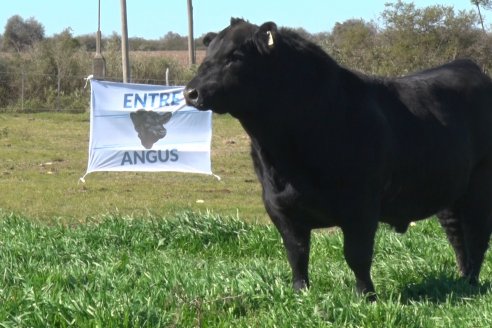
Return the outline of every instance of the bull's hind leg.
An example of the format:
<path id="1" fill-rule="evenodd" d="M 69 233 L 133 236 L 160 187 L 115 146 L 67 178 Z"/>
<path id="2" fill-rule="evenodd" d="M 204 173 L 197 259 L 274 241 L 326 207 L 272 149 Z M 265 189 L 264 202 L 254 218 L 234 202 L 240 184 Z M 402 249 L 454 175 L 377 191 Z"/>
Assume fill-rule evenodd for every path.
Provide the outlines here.
<path id="1" fill-rule="evenodd" d="M 492 230 L 492 161 L 488 161 L 477 168 L 474 172 L 470 180 L 468 191 L 464 198 L 459 212 L 465 248 L 465 257 L 462 270 L 463 276 L 469 280 L 471 284 L 477 284 L 480 271 L 486 251 L 487 251 Z"/>
<path id="2" fill-rule="evenodd" d="M 462 276 L 465 276 L 466 272 L 467 254 L 465 245 L 464 236 L 462 225 L 459 214 L 457 210 L 446 209 L 438 213 L 437 216 L 441 225 L 446 233 L 448 240 L 452 246 L 454 250 L 459 271 Z"/>

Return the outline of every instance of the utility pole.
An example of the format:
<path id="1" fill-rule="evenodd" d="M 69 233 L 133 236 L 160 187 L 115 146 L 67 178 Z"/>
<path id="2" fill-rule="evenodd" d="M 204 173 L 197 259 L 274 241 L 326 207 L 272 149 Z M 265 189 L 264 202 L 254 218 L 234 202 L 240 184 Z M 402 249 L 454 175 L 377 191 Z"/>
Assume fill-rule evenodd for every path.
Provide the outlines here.
<path id="1" fill-rule="evenodd" d="M 99 0 L 98 3 L 98 29 L 96 35 L 96 53 L 93 59 L 93 74 L 94 78 L 98 79 L 102 79 L 105 78 L 106 72 L 106 63 L 104 58 L 101 52 L 101 41 L 100 18 L 100 6 L 101 0 Z"/>
<path id="2" fill-rule="evenodd" d="M 122 33 L 121 42 L 122 58 L 122 62 L 123 82 L 128 83 L 130 79 L 129 55 L 128 36 L 127 19 L 126 0 L 121 0 L 121 13 Z"/>
<path id="3" fill-rule="evenodd" d="M 193 32 L 193 11 L 192 0 L 187 0 L 188 8 L 188 44 L 189 62 L 189 66 L 196 64 L 195 53 L 194 39 Z"/>

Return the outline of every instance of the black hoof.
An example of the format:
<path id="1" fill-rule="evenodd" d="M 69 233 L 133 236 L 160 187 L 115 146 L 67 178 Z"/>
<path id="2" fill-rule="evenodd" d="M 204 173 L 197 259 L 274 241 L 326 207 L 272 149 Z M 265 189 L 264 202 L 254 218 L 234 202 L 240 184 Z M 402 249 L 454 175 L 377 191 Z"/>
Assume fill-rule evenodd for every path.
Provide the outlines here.
<path id="1" fill-rule="evenodd" d="M 298 280 L 300 281 L 295 281 L 293 284 L 293 289 L 297 292 L 305 291 L 305 290 L 309 289 L 309 282 L 307 282 L 304 280 Z"/>

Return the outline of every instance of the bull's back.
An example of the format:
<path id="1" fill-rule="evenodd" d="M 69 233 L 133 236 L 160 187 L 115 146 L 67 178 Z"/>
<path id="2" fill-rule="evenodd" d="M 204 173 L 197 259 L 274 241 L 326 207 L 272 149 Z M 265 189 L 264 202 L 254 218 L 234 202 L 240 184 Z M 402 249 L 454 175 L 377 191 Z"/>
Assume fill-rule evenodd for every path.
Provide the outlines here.
<path id="1" fill-rule="evenodd" d="M 437 138 L 436 143 L 444 142 L 448 144 L 453 144 L 457 147 L 462 146 L 472 150 L 476 160 L 480 160 L 482 156 L 492 150 L 492 81 L 490 77 L 482 72 L 476 64 L 468 60 L 459 60 L 414 75 L 394 80 L 392 89 L 402 110 L 407 111 L 409 116 L 415 118 L 408 120 L 416 130 L 428 137 Z"/>
<path id="2" fill-rule="evenodd" d="M 391 127 L 393 143 L 393 163 L 391 177 L 386 186 L 383 208 L 383 216 L 398 218 L 424 218 L 455 202 L 466 192 L 470 176 L 477 165 L 485 158 L 492 155 L 492 82 L 476 65 L 469 61 L 458 61 L 430 70 L 410 76 L 386 82 L 387 92 L 382 108 Z"/>

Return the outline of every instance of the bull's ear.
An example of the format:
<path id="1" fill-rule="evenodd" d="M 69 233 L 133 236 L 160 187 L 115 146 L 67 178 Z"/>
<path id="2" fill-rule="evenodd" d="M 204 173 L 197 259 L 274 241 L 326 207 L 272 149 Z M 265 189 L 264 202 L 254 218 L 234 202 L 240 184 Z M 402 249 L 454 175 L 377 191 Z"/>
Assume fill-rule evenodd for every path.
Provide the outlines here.
<path id="1" fill-rule="evenodd" d="M 211 42 L 217 35 L 217 33 L 211 32 L 205 35 L 203 39 L 203 43 L 207 48 Z"/>
<path id="2" fill-rule="evenodd" d="M 171 112 L 167 112 L 162 115 L 160 115 L 160 120 L 159 118 L 160 124 L 164 124 L 168 122 L 171 118 L 172 117 L 172 113 Z"/>
<path id="3" fill-rule="evenodd" d="M 278 32 L 277 25 L 273 22 L 268 22 L 261 25 L 256 33 L 255 38 L 257 46 L 260 52 L 266 54 L 270 53 L 276 46 L 278 36 Z"/>

